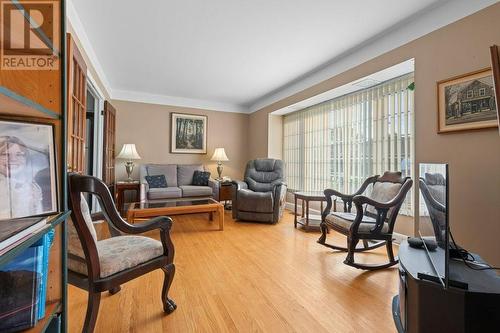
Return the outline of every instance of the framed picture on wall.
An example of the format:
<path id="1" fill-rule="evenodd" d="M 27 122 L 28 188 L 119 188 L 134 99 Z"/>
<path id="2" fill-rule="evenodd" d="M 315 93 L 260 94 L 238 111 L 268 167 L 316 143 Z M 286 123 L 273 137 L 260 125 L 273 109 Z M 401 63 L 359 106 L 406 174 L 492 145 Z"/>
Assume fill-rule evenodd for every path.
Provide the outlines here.
<path id="1" fill-rule="evenodd" d="M 56 177 L 56 168 L 53 125 L 4 120 L 0 120 L 0 220 L 17 218 L 55 213 L 58 209 Z"/>
<path id="2" fill-rule="evenodd" d="M 437 83 L 438 103 L 438 132 L 442 133 L 469 130 L 498 127 L 497 112 L 497 108 L 492 74 L 492 70 L 489 68 L 444 80 Z"/>
<path id="3" fill-rule="evenodd" d="M 198 115 L 175 113 L 171 113 L 171 153 L 203 154 L 207 154 L 207 116 L 202 115 Z"/>

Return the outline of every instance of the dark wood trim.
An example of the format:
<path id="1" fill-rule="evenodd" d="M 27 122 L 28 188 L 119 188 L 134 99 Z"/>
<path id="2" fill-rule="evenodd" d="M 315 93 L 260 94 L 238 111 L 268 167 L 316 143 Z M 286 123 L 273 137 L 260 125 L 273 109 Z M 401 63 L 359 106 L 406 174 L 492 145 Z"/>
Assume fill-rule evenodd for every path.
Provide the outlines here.
<path id="1" fill-rule="evenodd" d="M 493 77 L 494 87 L 496 99 L 497 117 L 497 122 L 500 132 L 500 56 L 497 44 L 490 47 L 491 58 Z"/>
<path id="2" fill-rule="evenodd" d="M 111 190 L 115 184 L 115 167 L 116 145 L 116 110 L 108 101 L 104 102 L 103 116 L 104 120 L 103 129 L 103 153 L 102 176 L 102 181 L 106 184 Z M 121 209 L 120 205 L 118 209 Z"/>

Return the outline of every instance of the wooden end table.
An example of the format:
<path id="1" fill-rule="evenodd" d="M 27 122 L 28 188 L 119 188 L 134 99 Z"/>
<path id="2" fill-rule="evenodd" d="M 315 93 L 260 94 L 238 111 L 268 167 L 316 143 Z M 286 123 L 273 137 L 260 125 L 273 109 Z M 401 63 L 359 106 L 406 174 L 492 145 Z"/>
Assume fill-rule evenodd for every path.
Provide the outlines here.
<path id="1" fill-rule="evenodd" d="M 219 184 L 219 202 L 224 201 L 224 205 L 225 209 L 230 210 L 232 206 L 227 204 L 227 201 L 232 201 L 232 183 L 230 182 L 224 182 L 220 181 Z"/>
<path id="2" fill-rule="evenodd" d="M 137 200 L 139 200 L 140 192 L 140 182 L 138 181 L 130 181 L 132 182 L 124 181 L 118 181 L 115 185 L 115 197 L 118 210 L 123 217 L 124 213 L 124 201 L 125 203 L 124 197 L 124 193 L 127 191 L 135 191 L 137 196 Z"/>
<path id="3" fill-rule="evenodd" d="M 324 212 L 323 211 L 323 202 L 326 202 L 326 198 L 322 192 L 294 192 L 294 227 L 297 228 L 297 223 L 303 226 L 304 230 L 308 231 L 312 229 L 319 229 L 321 221 L 321 215 L 309 214 L 309 202 L 314 201 L 320 201 L 320 213 Z M 298 200 L 302 200 L 301 208 L 301 212 L 300 214 L 297 212 Z M 333 211 L 336 211 L 336 198 L 333 201 Z M 299 214 L 301 216 L 298 218 Z"/>
<path id="4" fill-rule="evenodd" d="M 211 198 L 209 199 L 175 199 L 162 201 L 150 202 L 147 201 L 131 203 L 128 210 L 127 219 L 129 223 L 133 223 L 138 218 L 148 218 L 160 216 L 165 216 L 180 215 L 200 213 L 209 213 L 209 218 L 212 222 L 214 212 L 217 216 L 220 231 L 224 229 L 224 205 Z"/>

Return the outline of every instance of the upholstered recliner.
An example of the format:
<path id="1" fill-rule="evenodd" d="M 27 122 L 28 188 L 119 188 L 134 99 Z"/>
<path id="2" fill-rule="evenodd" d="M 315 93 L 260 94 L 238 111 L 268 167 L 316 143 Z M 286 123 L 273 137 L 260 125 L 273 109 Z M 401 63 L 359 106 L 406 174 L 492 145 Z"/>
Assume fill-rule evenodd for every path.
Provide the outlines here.
<path id="1" fill-rule="evenodd" d="M 283 161 L 275 159 L 257 159 L 248 161 L 244 177 L 244 181 L 233 181 L 233 207 L 232 214 L 234 219 L 259 222 L 277 223 L 281 217 L 283 213 L 286 191 L 286 185 L 284 181 L 284 165 Z"/>

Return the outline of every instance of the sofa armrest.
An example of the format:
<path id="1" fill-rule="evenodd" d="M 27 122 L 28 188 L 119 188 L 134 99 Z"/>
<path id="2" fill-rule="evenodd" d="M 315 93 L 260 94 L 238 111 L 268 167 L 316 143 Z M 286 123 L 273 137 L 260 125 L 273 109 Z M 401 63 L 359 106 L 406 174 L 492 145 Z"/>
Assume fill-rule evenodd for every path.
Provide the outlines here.
<path id="1" fill-rule="evenodd" d="M 220 186 L 220 182 L 212 178 L 209 178 L 208 182 L 208 186 L 211 187 L 212 191 L 212 195 L 215 200 L 218 201 L 219 201 L 219 194 Z"/>
<path id="2" fill-rule="evenodd" d="M 146 182 L 144 182 L 140 184 L 140 192 L 139 201 L 146 201 L 147 197 L 147 194 L 149 190 L 149 184 Z"/>

